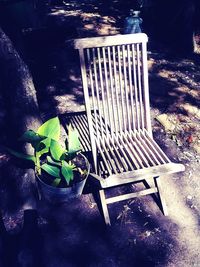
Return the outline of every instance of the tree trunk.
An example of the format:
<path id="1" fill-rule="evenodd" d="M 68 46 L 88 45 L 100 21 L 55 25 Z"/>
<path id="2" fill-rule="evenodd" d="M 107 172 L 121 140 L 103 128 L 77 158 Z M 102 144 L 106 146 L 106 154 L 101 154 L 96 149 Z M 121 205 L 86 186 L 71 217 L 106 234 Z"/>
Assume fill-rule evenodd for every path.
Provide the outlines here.
<path id="1" fill-rule="evenodd" d="M 9 38 L 7 36 L 0 27 L 0 89 L 1 99 L 4 105 L 5 112 L 2 113 L 6 116 L 1 117 L 0 125 L 4 130 L 4 135 L 1 139 L 3 143 L 10 147 L 19 149 L 17 139 L 28 129 L 37 129 L 41 122 L 36 94 L 32 78 L 27 66 L 20 57 Z M 33 194 L 35 181 L 34 170 L 25 162 L 18 162 L 17 160 L 2 153 L 0 156 L 4 159 L 1 164 L 0 169 L 0 186 L 2 190 L 0 198 L 2 205 L 5 205 L 7 210 L 15 210 L 27 204 L 27 202 L 31 202 L 30 205 L 33 205 L 34 199 Z M 33 152 L 31 146 L 25 145 L 27 146 L 21 146 L 21 149 L 28 154 Z"/>

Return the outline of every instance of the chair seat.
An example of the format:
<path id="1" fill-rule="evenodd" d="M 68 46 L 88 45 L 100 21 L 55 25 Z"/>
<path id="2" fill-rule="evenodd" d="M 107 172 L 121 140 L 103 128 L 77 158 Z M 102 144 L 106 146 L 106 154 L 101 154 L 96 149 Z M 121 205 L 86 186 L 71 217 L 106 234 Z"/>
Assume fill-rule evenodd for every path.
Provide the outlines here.
<path id="1" fill-rule="evenodd" d="M 115 136 L 109 139 L 105 137 L 98 140 L 97 146 L 100 155 L 99 166 L 99 176 L 107 179 L 101 180 L 101 184 L 103 188 L 145 179 L 152 176 L 158 176 L 165 173 L 172 173 L 184 170 L 184 166 L 181 164 L 172 163 L 158 145 L 148 133 L 147 131 L 134 132 L 128 132 L 122 135 Z"/>

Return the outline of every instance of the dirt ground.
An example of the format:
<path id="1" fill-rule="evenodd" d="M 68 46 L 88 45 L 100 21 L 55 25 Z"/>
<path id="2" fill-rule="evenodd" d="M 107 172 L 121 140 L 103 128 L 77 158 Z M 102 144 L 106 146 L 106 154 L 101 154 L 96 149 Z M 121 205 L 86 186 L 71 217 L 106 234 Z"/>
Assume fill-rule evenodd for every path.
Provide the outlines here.
<path id="1" fill-rule="evenodd" d="M 75 199 L 61 205 L 48 205 L 44 202 L 38 201 L 35 195 L 30 196 L 36 200 L 30 204 L 17 205 L 9 210 L 6 205 L 6 199 L 10 198 L 17 202 L 18 194 L 10 195 L 13 191 L 26 190 L 26 185 L 19 185 L 15 184 L 16 188 L 9 190 L 10 183 L 4 183 L 1 187 L 1 204 L 3 221 L 11 239 L 8 243 L 14 262 L 22 262 L 21 265 L 14 264 L 11 266 L 27 266 L 22 264 L 36 255 L 38 262 L 35 266 L 62 267 L 143 267 L 200 267 L 200 123 L 200 63 L 199 55 L 195 54 L 188 58 L 177 57 L 159 45 L 149 39 L 148 57 L 150 90 L 151 113 L 154 137 L 172 161 L 183 163 L 186 168 L 185 172 L 169 176 L 163 177 L 164 192 L 170 216 L 164 217 L 151 195 L 141 198 L 113 204 L 110 209 L 112 224 L 111 228 L 106 228 L 96 202 L 91 193 L 91 182 L 89 178 L 84 194 L 79 199 Z M 45 35 L 43 46 L 33 45 L 31 54 L 27 47 L 28 60 L 35 79 L 40 105 L 44 119 L 57 114 L 63 115 L 67 112 L 84 110 L 84 103 L 82 89 L 80 83 L 79 62 L 76 54 L 68 45 L 67 40 L 72 38 L 120 33 L 120 28 L 113 16 L 103 16 L 98 9 L 85 10 L 84 6 L 66 5 L 60 6 L 54 6 L 50 11 L 48 21 L 49 30 L 24 37 L 29 45 L 31 40 Z M 23 229 L 23 213 L 24 209 L 37 207 L 38 217 L 28 234 L 27 240 L 20 242 Z M 32 244 L 30 248 L 23 244 Z M 47 46 L 46 40 L 50 41 Z"/>

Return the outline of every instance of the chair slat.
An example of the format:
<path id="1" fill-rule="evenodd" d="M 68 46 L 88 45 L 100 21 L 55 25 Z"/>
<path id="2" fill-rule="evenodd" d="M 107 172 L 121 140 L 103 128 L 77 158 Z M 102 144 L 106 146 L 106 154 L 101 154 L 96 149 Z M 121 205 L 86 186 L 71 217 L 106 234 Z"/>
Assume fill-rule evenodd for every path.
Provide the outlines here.
<path id="1" fill-rule="evenodd" d="M 132 129 L 130 119 L 130 113 L 129 92 L 127 76 L 127 69 L 128 65 L 127 54 L 127 46 L 123 45 L 122 48 L 123 65 L 123 71 L 124 83 L 125 99 L 126 114 L 126 118 L 125 125 L 127 121 L 127 130 L 130 131 Z"/>
<path id="2" fill-rule="evenodd" d="M 127 152 L 126 148 L 123 143 L 119 135 L 118 138 L 114 137 L 115 141 L 118 146 L 119 152 L 121 153 L 122 157 L 121 159 L 123 160 L 127 167 L 126 166 L 125 171 L 128 171 L 128 167 L 130 169 L 134 169 L 133 165 L 132 165 L 130 157 L 127 156 Z"/>
<path id="3" fill-rule="evenodd" d="M 141 73 L 141 67 L 142 63 L 141 62 L 141 57 L 140 59 L 141 55 L 140 48 L 139 49 L 140 45 L 141 44 L 136 44 L 137 54 L 137 73 L 139 94 L 139 103 L 140 119 L 140 129 L 144 130 L 144 119 L 143 102 L 143 94 L 142 90 Z"/>
<path id="4" fill-rule="evenodd" d="M 140 144 L 138 144 L 137 139 L 129 133 L 127 135 L 127 139 L 135 149 L 139 159 L 140 159 L 143 164 L 143 167 L 150 167 L 150 165 L 148 161 L 143 153 L 141 149 Z"/>
<path id="5" fill-rule="evenodd" d="M 122 114 L 120 113 L 121 109 L 120 108 L 119 91 L 119 85 L 118 87 L 119 82 L 117 78 L 118 77 L 117 72 L 117 68 L 116 51 L 116 47 L 114 46 L 112 46 L 113 60 L 114 77 L 115 94 L 116 106 L 116 111 L 118 119 L 117 118 L 116 123 L 118 126 L 118 132 L 122 133 Z"/>
<path id="6" fill-rule="evenodd" d="M 116 165 L 117 171 L 118 172 L 120 172 L 124 170 L 124 167 L 126 170 L 126 166 L 123 165 L 123 162 L 118 150 L 116 147 L 116 146 L 113 142 L 111 143 L 110 144 L 109 140 L 105 140 L 105 143 L 108 149 L 107 151 L 111 154 L 114 161 Z"/>
<path id="7" fill-rule="evenodd" d="M 73 116 L 71 120 L 72 126 L 74 126 L 74 128 L 78 129 L 80 137 L 81 143 L 82 146 L 84 151 L 90 151 L 91 149 L 90 145 L 89 134 L 87 126 L 87 121 L 83 121 L 83 119 L 77 116 Z"/>
<path id="8" fill-rule="evenodd" d="M 136 134 L 132 134 L 133 137 L 136 141 L 140 147 L 144 154 L 146 159 L 150 162 L 151 166 L 154 166 L 160 164 L 156 157 L 154 156 L 152 152 L 149 148 L 145 143 L 141 137 L 138 133 L 134 133 Z"/>
<path id="9" fill-rule="evenodd" d="M 112 64 L 111 53 L 111 49 L 112 48 L 108 47 L 108 57 L 109 73 L 110 82 L 111 98 L 111 105 L 113 120 L 112 119 L 111 117 L 112 122 L 113 121 L 113 125 L 114 129 L 113 128 L 112 134 L 117 133 L 118 131 L 118 124 L 117 113 L 116 115 L 117 111 L 116 105 L 114 99 L 114 87 L 113 83 L 114 83 L 113 73 Z"/>
<path id="10" fill-rule="evenodd" d="M 127 151 L 129 152 L 129 156 L 133 162 L 133 163 L 136 167 L 136 169 L 140 169 L 144 167 L 145 167 L 141 158 L 141 156 L 140 158 L 136 150 L 131 143 L 131 142 L 126 139 L 126 141 Z M 121 138 L 123 138 L 122 136 Z"/>
<path id="11" fill-rule="evenodd" d="M 139 106 L 138 89 L 138 82 L 136 70 L 136 65 L 137 67 L 136 61 L 136 57 L 135 46 L 133 43 L 131 47 L 132 49 L 132 59 L 133 73 L 134 81 L 133 85 L 134 87 L 134 91 L 135 101 L 133 109 L 135 113 L 136 121 L 137 122 L 135 126 L 135 127 L 138 131 L 140 128 L 140 119 Z"/>
<path id="12" fill-rule="evenodd" d="M 111 137 L 108 142 L 109 142 L 109 146 L 111 150 L 113 146 L 113 149 L 118 159 L 118 161 L 119 171 L 121 172 L 125 170 L 126 171 L 128 171 L 128 167 L 126 163 L 123 159 L 123 157 L 122 153 L 119 148 L 117 143 L 115 142 L 113 142 L 113 138 L 115 139 L 115 138 L 114 136 L 111 140 Z"/>
<path id="13" fill-rule="evenodd" d="M 94 82 L 93 78 L 92 67 L 90 63 L 88 66 L 89 76 L 90 88 L 91 86 L 92 102 L 94 108 L 97 104 L 96 97 L 95 98 Z M 98 127 L 97 112 L 95 107 L 94 111 L 95 125 L 96 130 Z M 91 62 L 91 58 L 89 49 L 86 50 L 87 56 L 88 63 L 89 62 Z M 99 136 L 99 131 L 97 131 L 97 136 Z"/>
<path id="14" fill-rule="evenodd" d="M 132 69 L 131 56 L 130 45 L 127 45 L 127 49 L 128 65 L 128 78 L 129 82 L 130 98 L 130 102 L 131 118 L 131 130 L 132 128 L 134 132 L 136 129 L 135 120 L 134 103 L 133 85 L 133 80 Z"/>
<path id="15" fill-rule="evenodd" d="M 110 165 L 109 165 L 105 156 L 105 155 L 102 150 L 102 146 L 98 143 L 97 142 L 97 147 L 100 153 L 104 163 L 106 167 L 106 169 L 108 172 L 110 176 L 112 173 L 112 171 Z"/>
<path id="16" fill-rule="evenodd" d="M 152 144 L 152 147 L 154 147 L 154 151 L 159 155 L 161 156 L 165 163 L 166 162 L 171 162 L 169 158 L 167 156 L 163 151 L 154 140 L 150 137 L 148 133 L 146 131 L 145 137 L 149 142 L 150 143 Z"/>

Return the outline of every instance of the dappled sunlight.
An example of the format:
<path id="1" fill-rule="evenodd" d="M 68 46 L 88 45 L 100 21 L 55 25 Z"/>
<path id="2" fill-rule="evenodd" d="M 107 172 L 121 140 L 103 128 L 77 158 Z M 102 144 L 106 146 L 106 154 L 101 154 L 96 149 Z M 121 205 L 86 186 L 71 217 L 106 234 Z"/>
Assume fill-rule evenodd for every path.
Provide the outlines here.
<path id="1" fill-rule="evenodd" d="M 197 186 L 198 181 L 196 181 L 196 177 L 190 175 L 190 179 L 188 170 L 185 171 L 188 175 L 188 179 L 191 181 L 183 180 L 183 173 L 170 176 L 163 177 L 163 182 L 165 185 L 165 192 L 164 192 L 166 199 L 168 207 L 169 213 L 169 218 L 177 224 L 182 228 L 187 226 L 194 227 L 198 228 L 199 224 L 200 206 L 200 202 L 196 204 L 199 206 L 195 207 L 192 203 L 194 204 L 195 197 L 197 200 L 197 195 L 195 195 L 194 188 L 194 183 Z"/>
<path id="2" fill-rule="evenodd" d="M 164 128 L 166 133 L 171 137 L 180 149 L 186 152 L 190 149 L 192 154 L 194 153 L 193 157 L 195 157 L 195 153 L 200 154 L 200 129 L 199 125 L 200 113 L 200 102 L 199 81 L 199 66 L 194 64 L 191 60 L 186 59 L 168 60 L 165 58 L 159 58 L 157 61 L 155 56 L 150 62 L 150 96 L 152 109 L 158 109 L 158 113 L 156 117 Z M 160 121 L 159 118 L 162 116 L 167 116 Z"/>
<path id="3" fill-rule="evenodd" d="M 72 16 L 80 16 L 81 14 L 81 10 L 71 11 L 70 9 L 69 11 L 64 9 L 53 9 L 51 15 L 52 16 L 61 16 L 65 17 Z"/>
<path id="4" fill-rule="evenodd" d="M 54 96 L 55 103 L 56 105 L 57 111 L 59 114 L 63 114 L 67 112 L 74 112 L 72 111 L 76 110 L 76 112 L 83 111 L 85 110 L 85 107 L 82 100 L 82 104 L 79 102 L 78 104 L 77 101 L 77 96 L 76 96 L 73 94 L 65 94 L 67 95 L 58 96 Z M 67 97 L 67 102 L 66 100 Z"/>
<path id="5" fill-rule="evenodd" d="M 198 248 L 200 240 L 200 230 L 199 226 L 200 210 L 200 203 L 199 201 L 200 197 L 199 192 L 194 192 L 194 184 L 199 187 L 198 182 L 197 177 L 186 176 L 186 174 L 184 174 L 184 177 L 188 177 L 189 182 L 183 180 L 183 175 L 180 174 L 173 177 L 165 177 L 163 180 L 166 189 L 165 192 L 166 199 L 169 211 L 169 218 L 172 222 L 176 224 L 178 230 L 175 235 L 173 233 L 173 236 L 180 247 L 182 252 L 175 261 L 173 261 L 176 266 L 191 266 L 191 260 L 193 260 L 196 265 L 198 262 L 196 252 Z M 188 258 L 187 255 L 191 255 Z M 183 264 L 179 264 L 180 261 Z M 198 201 L 198 203 L 194 202 Z"/>
<path id="6" fill-rule="evenodd" d="M 120 32 L 120 28 L 116 28 L 116 20 L 114 17 L 110 16 L 104 16 L 101 14 L 97 12 L 85 12 L 81 9 L 72 10 L 58 9 L 60 8 L 56 9 L 53 9 L 51 15 L 49 16 L 61 18 L 61 20 L 71 20 L 75 19 L 76 21 L 79 20 L 79 26 L 77 23 L 72 27 L 76 27 L 77 34 L 81 37 L 81 36 L 96 35 L 112 35 L 117 34 Z"/>

